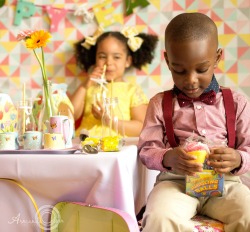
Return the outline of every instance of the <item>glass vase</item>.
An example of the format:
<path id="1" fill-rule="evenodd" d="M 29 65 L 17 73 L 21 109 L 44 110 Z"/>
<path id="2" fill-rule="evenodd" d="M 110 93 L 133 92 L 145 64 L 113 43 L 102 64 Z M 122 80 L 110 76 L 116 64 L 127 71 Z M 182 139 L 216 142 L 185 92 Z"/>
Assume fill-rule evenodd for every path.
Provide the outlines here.
<path id="1" fill-rule="evenodd" d="M 46 124 L 46 121 L 50 119 L 50 117 L 56 115 L 56 111 L 53 97 L 52 86 L 52 82 L 48 80 L 46 84 L 45 82 L 43 85 L 42 107 L 39 115 L 38 126 L 38 130 L 44 132 L 44 133 L 48 132 Z"/>
<path id="2" fill-rule="evenodd" d="M 26 100 L 24 101 L 22 100 L 17 103 L 18 120 L 17 123 L 18 141 L 20 146 L 23 146 L 23 141 L 24 137 L 23 136 L 26 131 L 34 131 L 36 127 L 35 119 L 34 119 L 32 111 L 33 102 L 30 100 Z"/>
<path id="3" fill-rule="evenodd" d="M 123 137 L 124 139 L 124 132 L 123 117 L 120 109 L 119 106 L 118 98 L 116 97 L 114 98 L 105 98 L 104 101 L 104 112 L 102 118 L 102 130 L 101 149 L 104 151 L 119 151 L 123 145 L 124 142 Z"/>

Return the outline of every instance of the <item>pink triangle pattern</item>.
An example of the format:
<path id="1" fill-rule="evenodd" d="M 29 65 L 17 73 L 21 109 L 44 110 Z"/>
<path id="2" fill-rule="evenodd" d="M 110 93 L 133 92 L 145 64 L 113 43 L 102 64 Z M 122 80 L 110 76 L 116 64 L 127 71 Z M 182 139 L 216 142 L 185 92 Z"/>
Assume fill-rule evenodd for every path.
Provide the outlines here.
<path id="1" fill-rule="evenodd" d="M 173 1 L 173 10 L 178 11 L 183 11 L 184 9 L 175 1 Z"/>
<path id="2" fill-rule="evenodd" d="M 223 44 L 227 44 L 222 48 L 224 51 L 220 66 L 215 71 L 216 75 L 230 87 L 235 88 L 242 88 L 249 98 L 250 96 L 250 86 L 249 82 L 250 64 L 250 49 L 247 43 L 240 37 L 244 35 L 246 39 L 250 34 L 249 28 L 250 20 L 247 10 L 250 6 L 250 0 L 243 0 L 233 1 L 236 7 L 232 7 L 233 3 L 224 2 L 222 5 L 220 0 L 208 1 L 182 0 L 158 0 L 157 7 L 149 1 L 150 5 L 144 8 L 137 7 L 136 13 L 126 16 L 124 14 L 124 1 L 115 0 L 111 2 L 116 14 L 120 14 L 123 17 L 124 25 L 129 26 L 137 25 L 142 32 L 156 34 L 159 38 L 159 42 L 154 61 L 148 68 L 141 70 L 135 70 L 131 73 L 137 78 L 145 79 L 142 86 L 146 94 L 147 93 L 157 92 L 156 87 L 167 89 L 172 88 L 171 75 L 165 61 L 163 53 L 165 49 L 164 42 L 164 31 L 171 18 L 181 13 L 191 11 L 195 11 L 203 13 L 211 17 L 217 23 L 219 32 L 225 40 Z M 31 51 L 27 50 L 23 43 L 17 41 L 16 36 L 19 30 L 36 28 L 49 30 L 51 23 L 46 12 L 42 6 L 46 5 L 46 1 L 36 0 L 37 8 L 36 12 L 32 17 L 22 19 L 22 24 L 16 28 L 12 24 L 14 15 L 13 11 L 16 5 L 17 1 L 13 1 L 8 8 L 1 12 L 3 17 L 0 18 L 0 33 L 2 36 L 0 42 L 0 51 L 1 55 L 0 64 L 0 79 L 6 78 L 6 82 L 0 82 L 0 88 L 4 85 L 10 89 L 15 88 L 17 83 L 16 79 L 25 80 L 29 78 L 32 88 L 37 89 L 41 88 L 41 74 L 38 63 Z M 98 24 L 95 18 L 90 22 L 86 23 L 81 16 L 75 16 L 73 13 L 77 6 L 86 3 L 91 13 L 96 1 L 90 0 L 84 0 L 80 1 L 72 0 L 60 0 L 60 8 L 69 9 L 66 15 L 60 22 L 58 31 L 52 32 L 52 39 L 45 49 L 45 61 L 49 71 L 49 75 L 55 80 L 59 80 L 65 77 L 66 83 L 73 83 L 72 79 L 77 78 L 81 81 L 86 74 L 76 66 L 76 61 L 74 55 L 74 43 L 78 40 L 94 31 Z M 112 30 L 119 30 L 124 26 L 117 23 L 105 28 L 105 31 Z M 227 43 L 226 36 L 233 35 L 233 42 Z M 70 84 L 70 92 L 72 92 L 78 87 L 74 84 Z M 157 75 L 162 79 L 158 82 L 152 81 Z M 6 17 L 11 22 L 6 25 Z M 230 81 L 226 81 L 222 77 L 226 77 Z M 47 5 L 56 6 L 51 3 L 47 3 Z M 27 70 L 31 71 L 27 77 Z M 10 79 L 15 78 L 15 83 Z M 148 85 L 152 82 L 154 86 Z M 5 87 L 3 90 L 9 91 Z"/>

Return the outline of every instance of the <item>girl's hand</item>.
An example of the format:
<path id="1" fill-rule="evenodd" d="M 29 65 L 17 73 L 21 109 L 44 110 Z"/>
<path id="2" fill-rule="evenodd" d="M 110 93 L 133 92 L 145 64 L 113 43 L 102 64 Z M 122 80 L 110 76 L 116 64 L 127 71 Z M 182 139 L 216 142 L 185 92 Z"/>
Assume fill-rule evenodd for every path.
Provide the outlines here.
<path id="1" fill-rule="evenodd" d="M 102 118 L 102 116 L 104 111 L 104 107 L 99 100 L 98 102 L 97 100 L 96 104 L 92 104 L 92 113 L 95 118 L 99 120 L 103 119 Z"/>
<path id="2" fill-rule="evenodd" d="M 87 78 L 83 81 L 82 86 L 85 88 L 87 88 L 94 84 L 94 82 L 90 79 L 92 78 L 96 79 L 101 78 L 102 72 L 103 72 L 103 68 L 96 66 L 88 73 L 88 74 Z"/>
<path id="3" fill-rule="evenodd" d="M 173 171 L 173 173 L 183 175 L 187 175 L 194 176 L 195 174 L 195 172 L 202 172 L 203 170 L 203 165 L 199 163 L 194 162 L 194 160 L 197 158 L 193 156 L 188 154 L 180 147 L 177 147 L 172 150 L 167 151 L 165 155 L 164 154 L 163 165 L 166 167 L 171 167 Z"/>
<path id="4" fill-rule="evenodd" d="M 89 78 L 97 78 L 95 79 L 101 78 L 103 71 L 103 67 L 95 66 L 94 66 L 92 70 L 91 70 L 89 74 Z"/>
<path id="5" fill-rule="evenodd" d="M 209 154 L 207 164 L 212 167 L 213 167 L 216 172 L 221 173 L 227 173 L 231 171 L 236 168 L 240 167 L 241 163 L 241 157 L 240 153 L 236 150 L 231 148 L 226 147 L 224 148 L 213 148 L 211 149 L 211 153 Z"/>

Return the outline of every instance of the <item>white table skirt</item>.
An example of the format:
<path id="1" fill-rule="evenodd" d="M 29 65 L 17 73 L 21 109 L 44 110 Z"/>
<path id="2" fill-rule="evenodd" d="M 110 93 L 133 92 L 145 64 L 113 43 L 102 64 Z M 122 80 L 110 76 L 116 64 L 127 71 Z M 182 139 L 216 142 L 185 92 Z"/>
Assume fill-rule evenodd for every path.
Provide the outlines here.
<path id="1" fill-rule="evenodd" d="M 0 155 L 0 178 L 8 178 L 16 180 L 29 190 L 38 204 L 39 210 L 45 223 L 45 228 L 49 228 L 48 222 L 50 217 L 51 209 L 57 202 L 64 201 L 78 201 L 101 206 L 111 207 L 123 210 L 134 217 L 145 203 L 147 195 L 152 188 L 154 181 L 155 174 L 148 176 L 145 166 L 143 166 L 137 156 L 137 148 L 135 145 L 126 146 L 119 152 L 102 152 L 96 155 L 81 155 L 77 154 L 67 155 L 26 155 L 22 154 L 14 155 Z M 38 226 L 34 221 L 36 216 L 36 212 L 30 200 L 25 193 L 14 184 L 0 180 L 0 231 L 13 232 L 29 232 L 40 231 Z"/>

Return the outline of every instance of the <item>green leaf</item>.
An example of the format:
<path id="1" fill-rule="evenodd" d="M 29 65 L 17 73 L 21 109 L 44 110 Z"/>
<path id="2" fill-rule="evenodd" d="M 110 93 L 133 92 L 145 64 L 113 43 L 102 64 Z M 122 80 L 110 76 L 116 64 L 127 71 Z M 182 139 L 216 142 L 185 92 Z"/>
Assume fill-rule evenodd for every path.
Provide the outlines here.
<path id="1" fill-rule="evenodd" d="M 5 4 L 5 0 L 0 0 L 0 7 L 1 7 Z"/>

